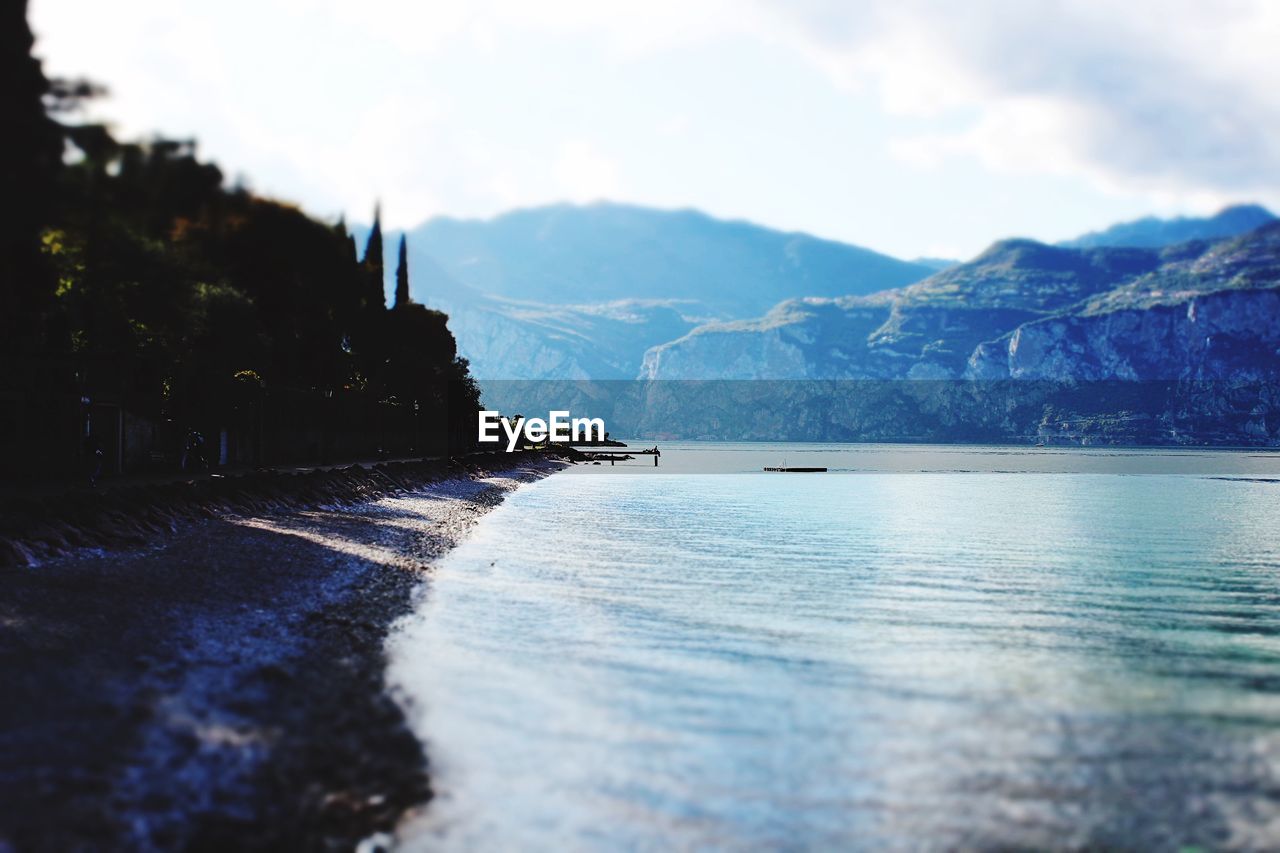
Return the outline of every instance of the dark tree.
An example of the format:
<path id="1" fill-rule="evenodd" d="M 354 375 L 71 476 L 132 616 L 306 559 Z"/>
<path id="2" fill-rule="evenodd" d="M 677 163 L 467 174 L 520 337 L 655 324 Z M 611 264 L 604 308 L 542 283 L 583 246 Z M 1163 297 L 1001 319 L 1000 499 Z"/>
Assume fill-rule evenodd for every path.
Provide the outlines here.
<path id="1" fill-rule="evenodd" d="M 35 40 L 26 20 L 26 0 L 11 0 L 0 5 L 0 97 L 0 114 L 5 122 L 0 138 L 0 237 L 0 349 L 20 349 L 41 346 L 41 325 L 53 295 L 53 280 L 41 257 L 40 238 L 42 229 L 52 216 L 56 181 L 63 151 L 62 128 L 46 114 L 45 99 L 52 90 L 39 61 L 30 54 Z"/>
<path id="2" fill-rule="evenodd" d="M 0 114 L 6 120 L 0 140 L 0 481 L 14 474 L 35 479 L 76 476 L 87 437 L 106 449 L 105 475 L 174 463 L 188 429 L 202 432 L 228 464 L 292 462 L 387 453 L 442 453 L 469 448 L 479 396 L 442 315 L 409 301 L 405 242 L 401 241 L 395 311 L 386 310 L 381 218 L 376 214 L 362 259 L 345 224 L 320 223 L 299 210 L 227 185 L 219 168 L 197 158 L 195 141 L 158 138 L 142 143 L 119 142 L 105 126 L 73 121 L 81 103 L 102 91 L 88 81 L 48 81 L 30 52 L 34 40 L 25 20 L 25 1 L 0 3 Z M 82 156 L 63 159 L 64 148 Z"/>
<path id="3" fill-rule="evenodd" d="M 399 245 L 394 308 L 401 308 L 411 303 L 409 284 L 406 237 L 402 234 Z"/>
<path id="4" fill-rule="evenodd" d="M 366 245 L 363 263 L 366 274 L 364 298 L 364 306 L 367 310 L 386 309 L 384 277 L 383 240 L 380 218 L 380 205 L 375 207 L 374 220 Z"/>

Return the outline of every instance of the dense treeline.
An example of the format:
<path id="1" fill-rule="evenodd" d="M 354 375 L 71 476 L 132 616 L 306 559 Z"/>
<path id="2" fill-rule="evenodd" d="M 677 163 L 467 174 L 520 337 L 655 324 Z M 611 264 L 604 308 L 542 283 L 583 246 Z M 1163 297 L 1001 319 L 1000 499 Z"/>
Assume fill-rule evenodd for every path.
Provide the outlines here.
<path id="1" fill-rule="evenodd" d="M 47 81 L 30 53 L 32 40 L 20 2 L 14 19 L 1 24 L 6 81 L 1 107 L 9 122 L 3 160 L 5 247 L 0 342 L 7 365 L 0 383 L 0 441 L 6 442 L 4 467 L 66 473 L 105 458 L 107 470 L 190 463 L 311 461 L 372 453 L 436 453 L 466 445 L 479 399 L 442 314 L 410 302 L 403 246 L 394 307 L 385 305 L 381 228 L 376 222 L 362 256 L 344 226 L 319 223 L 296 209 L 226 185 L 220 169 L 197 158 L 194 142 L 120 143 L 102 126 L 68 122 L 82 101 L 99 93 L 90 83 Z"/>

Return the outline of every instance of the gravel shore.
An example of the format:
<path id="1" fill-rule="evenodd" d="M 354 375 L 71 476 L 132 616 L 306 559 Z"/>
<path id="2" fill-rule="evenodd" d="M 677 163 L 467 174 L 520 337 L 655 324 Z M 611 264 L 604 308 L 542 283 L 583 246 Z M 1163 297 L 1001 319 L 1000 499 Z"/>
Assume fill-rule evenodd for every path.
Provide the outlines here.
<path id="1" fill-rule="evenodd" d="M 476 519 L 522 483 L 545 476 L 563 465 L 552 459 L 525 457 L 495 472 L 473 472 L 367 503 L 301 506 L 262 513 L 221 513 L 180 524 L 141 547 L 115 551 L 79 552 L 26 567 L 0 568 L 0 818 L 0 849 L 351 849 L 363 839 L 392 829 L 401 813 L 431 797 L 425 756 L 384 687 L 384 644 L 389 624 L 406 613 L 433 561 L 463 538 Z"/>

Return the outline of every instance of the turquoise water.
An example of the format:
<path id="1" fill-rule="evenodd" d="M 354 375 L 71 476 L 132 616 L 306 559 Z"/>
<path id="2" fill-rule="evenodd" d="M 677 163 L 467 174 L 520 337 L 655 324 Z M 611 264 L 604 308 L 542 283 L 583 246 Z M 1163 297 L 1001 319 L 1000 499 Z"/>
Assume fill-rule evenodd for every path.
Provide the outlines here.
<path id="1" fill-rule="evenodd" d="M 1067 452 L 1045 474 L 1043 453 L 989 449 L 996 462 L 949 465 L 948 448 L 893 448 L 869 466 L 863 449 L 821 451 L 861 474 L 794 475 L 677 473 L 754 467 L 756 463 L 680 461 L 681 453 L 744 453 L 741 447 L 664 448 L 663 475 L 576 469 L 521 489 L 480 522 L 473 536 L 442 561 L 419 609 L 392 641 L 392 672 L 431 758 L 438 798 L 402 831 L 410 849 L 904 848 L 1112 846 L 1173 849 L 1184 845 L 1274 847 L 1280 844 L 1280 488 L 1274 454 L 1199 454 L 1162 463 L 1177 474 L 1129 473 L 1151 461 L 1113 458 L 1114 473 L 1096 473 L 1097 456 Z"/>

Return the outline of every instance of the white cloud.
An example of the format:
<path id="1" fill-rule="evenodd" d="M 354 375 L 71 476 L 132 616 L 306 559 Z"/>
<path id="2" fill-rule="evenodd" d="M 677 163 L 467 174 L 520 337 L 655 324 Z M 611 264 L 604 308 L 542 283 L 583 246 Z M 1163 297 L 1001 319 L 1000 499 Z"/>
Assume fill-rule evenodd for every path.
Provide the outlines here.
<path id="1" fill-rule="evenodd" d="M 954 156 L 974 156 L 991 170 L 1008 173 L 1079 176 L 1108 191 L 1207 203 L 1251 194 L 1280 200 L 1280 5 L 1268 0 L 1231 0 L 1209 3 L 1186 0 L 1132 0 L 1124 4 L 1094 0 L 975 0 L 966 4 L 920 0 L 850 4 L 829 0 L 781 3 L 764 0 L 806 56 L 846 87 L 875 89 L 890 113 L 933 119 L 948 127 L 902 134 L 893 144 L 896 156 L 921 166 L 938 167 Z"/>
<path id="2" fill-rule="evenodd" d="M 602 154 L 591 142 L 584 140 L 570 140 L 561 144 L 554 171 L 557 184 L 564 198 L 578 202 L 589 202 L 619 197 L 618 169 L 614 162 Z"/>
<path id="3" fill-rule="evenodd" d="M 363 217 L 380 195 L 391 225 L 411 225 L 434 214 L 485 215 L 512 206 L 651 191 L 654 153 L 628 144 L 646 132 L 663 141 L 660 168 L 680 190 L 655 189 L 645 202 L 721 207 L 720 213 L 768 218 L 781 206 L 762 183 L 729 175 L 723 152 L 734 146 L 751 151 L 762 173 L 787 174 L 796 166 L 795 136 L 844 132 L 845 126 L 807 105 L 842 100 L 868 116 L 868 131 L 900 161 L 941 173 L 961 160 L 993 173 L 1080 179 L 1096 189 L 1161 209 L 1202 209 L 1250 197 L 1280 206 L 1280 3 L 1273 0 L 972 0 L 962 3 L 921 0 L 654 0 L 640 5 L 584 0 L 481 0 L 465 4 L 447 0 L 224 0 L 217 4 L 159 4 L 151 0 L 32 0 L 33 24 L 54 74 L 88 74 L 109 84 L 116 95 L 97 112 L 118 121 L 124 136 L 162 132 L 199 137 L 202 151 L 264 192 L 299 201 L 316 213 Z M 820 68 L 835 85 L 793 112 L 789 91 L 757 86 L 744 119 L 743 69 Z M 814 231 L 849 205 L 833 188 L 827 201 L 793 202 Z M 667 104 L 673 87 L 704 93 L 705 108 Z M 873 167 L 851 159 L 814 165 L 832 176 Z M 557 71 L 530 84 L 531 63 Z M 678 58 L 681 77 L 662 73 L 668 56 Z M 647 86 L 617 71 L 644 67 Z M 883 106 L 884 116 L 866 107 L 868 92 Z M 611 99 L 614 76 L 631 86 Z M 929 199 L 911 197 L 902 203 L 915 211 Z"/>
<path id="4" fill-rule="evenodd" d="M 666 117 L 656 126 L 656 131 L 659 136 L 670 138 L 676 138 L 685 136 L 689 132 L 690 126 L 690 122 L 688 116 L 680 114 Z"/>
<path id="5" fill-rule="evenodd" d="M 393 45 L 408 55 L 423 55 L 464 38 L 484 50 L 493 49 L 506 35 L 583 36 L 606 39 L 614 52 L 624 57 L 666 50 L 678 44 L 698 43 L 736 29 L 742 17 L 732 0 L 701 0 L 695 5 L 678 0 L 650 0 L 642 4 L 601 3 L 597 0 L 548 0 L 534 4 L 523 0 L 480 0 L 466 4 L 450 0 L 365 0 L 359 4 L 343 0 L 323 0 L 321 14 L 338 21 L 350 34 Z"/>

